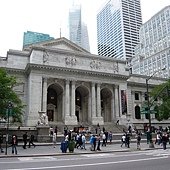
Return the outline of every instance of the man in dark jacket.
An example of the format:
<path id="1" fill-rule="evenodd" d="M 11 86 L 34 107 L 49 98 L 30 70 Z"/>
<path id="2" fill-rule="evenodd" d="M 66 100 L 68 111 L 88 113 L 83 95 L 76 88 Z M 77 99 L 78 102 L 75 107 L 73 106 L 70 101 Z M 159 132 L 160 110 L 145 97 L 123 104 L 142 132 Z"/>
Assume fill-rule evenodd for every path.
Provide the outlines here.
<path id="1" fill-rule="evenodd" d="M 3 136 L 4 135 L 0 134 L 0 150 L 2 154 L 4 152 L 2 148 L 3 140 Z"/>
<path id="2" fill-rule="evenodd" d="M 26 149 L 27 141 L 27 136 L 28 138 L 27 131 L 23 136 L 23 141 L 24 143 L 23 148 Z"/>

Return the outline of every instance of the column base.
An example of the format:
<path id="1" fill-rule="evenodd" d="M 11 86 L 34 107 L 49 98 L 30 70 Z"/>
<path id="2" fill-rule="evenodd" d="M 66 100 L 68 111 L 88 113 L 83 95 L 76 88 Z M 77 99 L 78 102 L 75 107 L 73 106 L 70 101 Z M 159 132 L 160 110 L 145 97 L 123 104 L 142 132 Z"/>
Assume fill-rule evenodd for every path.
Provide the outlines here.
<path id="1" fill-rule="evenodd" d="M 93 125 L 97 125 L 99 122 L 99 125 L 104 125 L 104 122 L 103 117 L 92 117 L 92 123 Z"/>
<path id="2" fill-rule="evenodd" d="M 65 119 L 65 125 L 78 125 L 77 118 L 76 116 L 66 116 Z"/>

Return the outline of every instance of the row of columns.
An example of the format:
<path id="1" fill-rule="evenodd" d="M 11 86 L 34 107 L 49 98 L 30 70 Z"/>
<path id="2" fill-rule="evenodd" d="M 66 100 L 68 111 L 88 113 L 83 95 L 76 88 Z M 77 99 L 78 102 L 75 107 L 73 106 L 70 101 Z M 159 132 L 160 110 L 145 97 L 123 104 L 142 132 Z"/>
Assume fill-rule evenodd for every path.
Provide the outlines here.
<path id="1" fill-rule="evenodd" d="M 74 124 L 77 120 L 76 121 L 75 110 L 75 92 L 76 88 L 75 85 L 75 81 L 66 80 L 65 82 L 64 91 L 64 105 L 63 112 L 66 122 L 68 118 L 69 123 L 71 121 L 73 121 Z M 96 118 L 100 118 L 101 121 L 101 84 L 92 82 L 91 85 L 91 96 L 89 97 L 91 104 L 91 108 L 88 110 L 92 113 L 87 113 L 92 116 L 88 117 L 92 119 L 91 121 Z M 118 86 L 115 86 L 114 89 L 114 98 L 112 101 L 114 115 L 112 116 L 116 118 L 120 116 L 119 94 L 119 90 Z M 42 86 L 43 84 L 42 90 L 43 88 L 42 95 L 42 109 L 43 111 L 47 110 L 47 78 L 43 78 L 42 81 Z"/>

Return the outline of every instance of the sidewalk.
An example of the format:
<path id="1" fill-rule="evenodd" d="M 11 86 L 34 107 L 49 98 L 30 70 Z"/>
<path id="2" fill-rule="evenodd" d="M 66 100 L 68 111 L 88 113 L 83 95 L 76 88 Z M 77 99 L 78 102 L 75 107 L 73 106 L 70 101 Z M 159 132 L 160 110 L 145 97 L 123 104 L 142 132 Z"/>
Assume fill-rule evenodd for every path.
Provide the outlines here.
<path id="1" fill-rule="evenodd" d="M 12 154 L 12 149 L 10 146 L 7 151 L 7 155 L 4 154 L 6 153 L 0 153 L 0 158 L 13 157 L 25 157 L 44 156 L 55 156 L 60 155 L 58 156 L 65 155 L 82 154 L 86 154 L 103 153 L 120 152 L 137 151 L 137 147 L 135 142 L 134 142 L 130 144 L 130 148 L 122 147 L 120 147 L 121 143 L 119 142 L 120 143 L 116 143 L 108 144 L 105 148 L 104 146 L 102 147 L 101 145 L 101 151 L 91 151 L 90 148 L 90 144 L 87 143 L 86 146 L 86 150 L 77 149 L 77 147 L 74 151 L 74 153 L 69 153 L 69 151 L 66 152 L 68 153 L 62 153 L 61 149 L 60 148 L 60 143 L 57 144 L 55 148 L 54 147 L 52 143 L 35 143 L 36 145 L 35 149 L 33 146 L 31 148 L 23 149 L 22 144 L 23 143 L 19 143 L 19 146 L 17 147 L 18 153 L 17 155 Z M 148 144 L 144 141 L 141 144 L 141 151 L 148 150 L 150 149 Z M 156 147 L 151 149 L 163 149 L 162 148 L 162 146 L 158 145 L 153 145 Z M 170 148 L 170 146 L 168 143 L 167 148 Z M 5 147 L 4 150 L 5 152 Z"/>

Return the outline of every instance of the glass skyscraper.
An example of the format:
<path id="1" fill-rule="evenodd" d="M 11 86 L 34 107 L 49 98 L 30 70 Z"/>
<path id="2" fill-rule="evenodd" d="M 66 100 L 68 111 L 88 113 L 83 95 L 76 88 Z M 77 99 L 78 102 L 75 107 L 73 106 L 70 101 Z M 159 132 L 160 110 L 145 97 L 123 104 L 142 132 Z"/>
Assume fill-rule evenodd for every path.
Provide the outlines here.
<path id="1" fill-rule="evenodd" d="M 37 33 L 39 32 L 26 31 L 28 32 L 24 32 L 23 45 L 24 48 L 25 46 L 40 42 L 41 42 L 54 39 L 54 38 L 49 36 L 49 34 Z"/>
<path id="2" fill-rule="evenodd" d="M 69 38 L 70 40 L 88 51 L 90 51 L 89 43 L 89 39 L 88 35 L 87 26 L 82 22 L 81 5 L 72 5 L 74 6 L 70 9 L 69 14 Z"/>
<path id="3" fill-rule="evenodd" d="M 140 27 L 142 24 L 141 9 L 140 0 L 108 0 L 103 6 L 97 15 L 97 32 L 98 50 L 98 54 L 104 56 L 110 57 L 127 60 L 134 56 L 134 48 L 138 42 L 139 40 L 138 34 Z"/>

